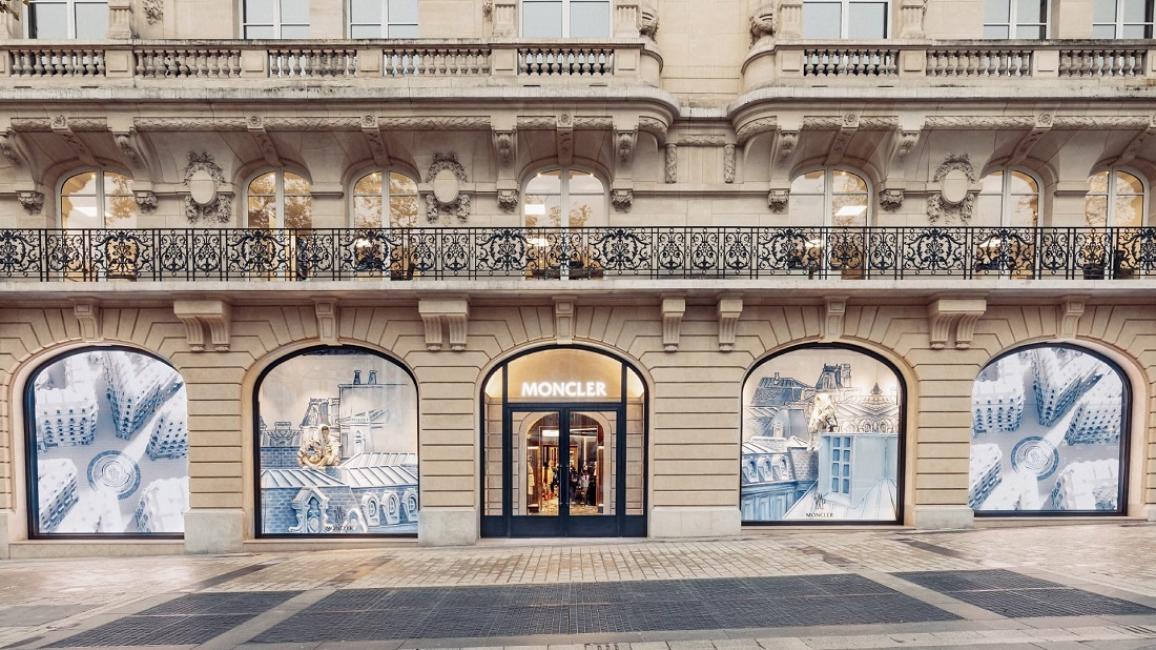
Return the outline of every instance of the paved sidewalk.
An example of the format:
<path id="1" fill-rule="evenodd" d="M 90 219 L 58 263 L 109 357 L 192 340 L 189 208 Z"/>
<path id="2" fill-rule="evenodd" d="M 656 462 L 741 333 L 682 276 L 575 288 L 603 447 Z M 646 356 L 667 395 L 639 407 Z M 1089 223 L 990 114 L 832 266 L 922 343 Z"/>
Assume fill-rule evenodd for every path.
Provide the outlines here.
<path id="1" fill-rule="evenodd" d="M 1000 528 L 930 533 L 902 530 L 765 530 L 726 540 L 664 541 L 520 540 L 449 549 L 407 547 L 203 557 L 191 556 L 0 562 L 0 648 L 89 647 L 272 648 L 371 648 L 561 646 L 597 650 L 932 647 L 1156 648 L 1156 524 L 1109 523 L 1092 525 Z"/>

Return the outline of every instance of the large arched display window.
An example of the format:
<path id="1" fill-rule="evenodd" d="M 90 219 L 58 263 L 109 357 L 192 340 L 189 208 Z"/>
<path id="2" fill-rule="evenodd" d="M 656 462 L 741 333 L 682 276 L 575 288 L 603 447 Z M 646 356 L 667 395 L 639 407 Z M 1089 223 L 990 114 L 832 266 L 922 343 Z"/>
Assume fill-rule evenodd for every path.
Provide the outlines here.
<path id="1" fill-rule="evenodd" d="M 30 537 L 179 536 L 184 532 L 184 514 L 188 507 L 188 451 L 187 400 L 183 378 L 170 365 L 154 356 L 128 348 L 111 347 L 83 349 L 54 358 L 34 371 L 26 388 L 27 465 Z"/>
<path id="2" fill-rule="evenodd" d="M 750 372 L 744 384 L 740 492 L 742 517 L 744 524 L 807 523 L 898 523 L 902 514 L 905 386 L 895 367 L 878 356 L 860 349 L 836 345 L 814 345 L 791 349 L 765 359 Z"/>
<path id="3" fill-rule="evenodd" d="M 972 433 L 969 480 L 969 503 L 977 515 L 1056 515 L 1123 514 L 1125 506 L 1127 440 L 1130 386 L 1122 370 L 1107 358 L 1088 350 L 1064 344 L 1039 344 L 1013 350 L 993 360 L 979 374 L 972 390 Z"/>
<path id="4" fill-rule="evenodd" d="M 282 359 L 262 373 L 255 390 L 256 476 L 259 496 L 257 528 L 258 536 L 416 535 L 419 511 L 417 390 L 413 377 L 399 363 L 368 349 L 348 346 L 311 348 Z"/>
<path id="5" fill-rule="evenodd" d="M 482 532 L 483 536 L 646 536 L 646 389 L 639 372 L 622 360 L 591 348 L 569 346 L 535 350 L 512 358 L 495 369 L 484 381 L 482 431 L 482 481 L 483 503 Z"/>

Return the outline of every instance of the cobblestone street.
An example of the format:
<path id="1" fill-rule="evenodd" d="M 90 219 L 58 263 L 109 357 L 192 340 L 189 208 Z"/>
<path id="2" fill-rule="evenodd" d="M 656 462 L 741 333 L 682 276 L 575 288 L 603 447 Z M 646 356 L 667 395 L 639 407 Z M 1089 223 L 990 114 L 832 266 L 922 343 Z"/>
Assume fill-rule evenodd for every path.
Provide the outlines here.
<path id="1" fill-rule="evenodd" d="M 414 547 L 239 555 L 7 561 L 0 564 L 0 647 L 355 647 L 596 646 L 635 650 L 666 648 L 785 648 L 1006 646 L 1156 648 L 1156 553 L 1156 526 L 1139 523 L 985 528 L 970 531 L 925 533 L 906 530 L 765 530 L 726 540 L 601 542 L 524 541 L 492 543 L 470 548 L 430 549 Z"/>

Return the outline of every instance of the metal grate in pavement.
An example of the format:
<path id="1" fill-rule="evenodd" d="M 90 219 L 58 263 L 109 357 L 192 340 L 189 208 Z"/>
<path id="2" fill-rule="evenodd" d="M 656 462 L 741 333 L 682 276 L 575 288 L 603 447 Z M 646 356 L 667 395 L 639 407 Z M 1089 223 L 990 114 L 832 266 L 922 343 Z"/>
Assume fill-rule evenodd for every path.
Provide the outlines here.
<path id="1" fill-rule="evenodd" d="M 924 587 L 950 596 L 959 600 L 1010 618 L 1020 618 L 1058 616 L 1084 616 L 1138 614 L 1154 614 L 1156 610 L 1133 602 L 1105 596 L 1005 570 L 911 572 L 894 574 L 899 577 Z"/>
<path id="2" fill-rule="evenodd" d="M 185 595 L 134 615 L 124 617 L 53 643 L 47 647 L 88 647 L 166 645 L 190 645 L 201 644 L 238 626 L 261 613 L 277 606 L 300 592 L 212 592 Z"/>

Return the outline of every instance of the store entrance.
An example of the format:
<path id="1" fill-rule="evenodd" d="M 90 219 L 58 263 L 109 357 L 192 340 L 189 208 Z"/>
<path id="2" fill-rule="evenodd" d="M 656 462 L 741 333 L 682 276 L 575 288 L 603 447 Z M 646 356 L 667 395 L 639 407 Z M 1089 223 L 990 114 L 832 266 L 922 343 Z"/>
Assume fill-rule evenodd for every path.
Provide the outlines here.
<path id="1" fill-rule="evenodd" d="M 481 530 L 483 536 L 540 537 L 581 536 L 585 537 L 646 536 L 646 391 L 639 374 L 619 359 L 580 347 L 560 347 L 521 355 L 498 367 L 487 379 L 483 392 L 482 449 L 482 489 L 483 511 Z"/>
<path id="2" fill-rule="evenodd" d="M 594 411 L 563 407 L 553 410 L 525 409 L 515 407 L 511 409 L 512 430 L 523 432 L 518 456 L 525 459 L 519 478 L 519 495 L 524 501 L 520 509 L 528 519 L 517 521 L 513 534 L 580 536 L 617 534 L 614 520 L 615 508 L 616 445 L 609 435 L 616 427 L 621 408 Z"/>

